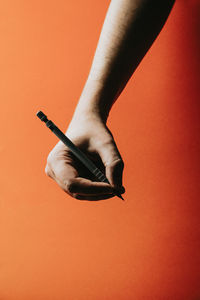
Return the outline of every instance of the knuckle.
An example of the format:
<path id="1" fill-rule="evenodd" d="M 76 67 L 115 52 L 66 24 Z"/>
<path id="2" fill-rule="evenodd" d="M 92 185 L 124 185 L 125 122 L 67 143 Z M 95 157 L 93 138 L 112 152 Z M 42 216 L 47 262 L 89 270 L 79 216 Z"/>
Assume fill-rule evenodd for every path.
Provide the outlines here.
<path id="1" fill-rule="evenodd" d="M 47 158 L 47 164 L 50 165 L 51 165 L 53 159 L 53 155 L 52 152 L 50 152 Z"/>
<path id="2" fill-rule="evenodd" d="M 121 159 L 118 159 L 120 160 L 116 163 L 122 168 L 124 168 L 124 161 Z"/>
<path id="3" fill-rule="evenodd" d="M 114 144 L 114 141 L 112 137 L 110 136 L 106 136 L 108 137 L 104 137 L 103 141 L 101 141 L 101 145 L 107 147 L 105 146 L 112 145 Z"/>
<path id="4" fill-rule="evenodd" d="M 51 177 L 51 173 L 50 168 L 47 164 L 45 167 L 45 172 L 47 176 Z"/>
<path id="5" fill-rule="evenodd" d="M 69 180 L 65 182 L 66 189 L 72 194 L 75 194 L 76 192 L 76 182 L 75 184 L 74 180 Z"/>
<path id="6" fill-rule="evenodd" d="M 110 163 L 110 167 L 114 168 L 118 167 L 117 168 L 123 169 L 124 167 L 124 163 L 122 159 L 121 158 L 117 158 L 115 159 Z"/>

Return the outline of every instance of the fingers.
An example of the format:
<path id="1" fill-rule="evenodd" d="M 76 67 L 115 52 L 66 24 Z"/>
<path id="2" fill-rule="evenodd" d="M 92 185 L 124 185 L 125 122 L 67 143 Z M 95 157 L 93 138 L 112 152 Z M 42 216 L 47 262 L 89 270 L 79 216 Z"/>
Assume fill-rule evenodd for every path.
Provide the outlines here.
<path id="1" fill-rule="evenodd" d="M 47 175 L 57 182 L 60 187 L 67 193 L 72 197 L 77 199 L 84 200 L 99 200 L 108 199 L 115 196 L 116 191 L 122 194 L 126 191 L 122 185 L 122 176 L 123 172 L 124 164 L 116 145 L 112 136 L 110 138 L 106 138 L 102 144 L 100 138 L 94 140 L 98 142 L 93 144 L 93 149 L 92 154 L 96 151 L 100 159 L 102 165 L 105 170 L 105 174 L 108 179 L 110 184 L 103 182 L 99 182 L 93 181 L 96 179 L 91 177 L 91 174 L 87 174 L 86 170 L 81 165 L 70 153 L 65 147 L 57 147 L 52 153 L 49 157 L 45 171 Z"/>
<path id="2" fill-rule="evenodd" d="M 79 177 L 75 178 L 66 179 L 65 178 L 64 183 L 68 191 L 73 194 L 74 193 L 76 193 L 82 195 L 89 195 L 87 196 L 95 195 L 110 194 L 114 192 L 113 188 L 109 184 L 101 182 L 92 182 L 91 180 Z"/>
<path id="3" fill-rule="evenodd" d="M 119 152 L 115 143 L 113 139 L 112 141 L 103 145 L 98 150 L 106 169 L 106 176 L 108 179 L 111 185 L 120 190 L 120 189 L 124 190 L 124 187 L 122 187 L 122 180 L 124 165 L 124 163 Z"/>
<path id="4" fill-rule="evenodd" d="M 95 201 L 108 199 L 116 196 L 116 194 L 114 193 L 106 195 L 103 194 L 95 195 L 94 196 L 86 195 L 73 194 L 73 197 L 80 200 L 88 200 Z M 122 190 L 121 188 L 120 194 L 123 194 L 125 191 L 124 187 Z"/>
<path id="5" fill-rule="evenodd" d="M 77 199 L 84 200 L 101 200 L 110 198 L 114 196 L 114 190 L 112 186 L 106 183 L 100 182 L 94 182 L 86 178 L 78 177 L 78 173 L 76 169 L 71 165 L 63 160 L 57 161 L 51 167 L 50 165 L 46 166 L 45 171 L 47 175 L 55 180 L 63 190 L 71 196 Z"/>
<path id="6" fill-rule="evenodd" d="M 86 196 L 75 194 L 73 194 L 73 197 L 79 200 L 83 200 L 96 201 L 109 199 L 115 196 L 114 194 L 107 195 L 103 195 L 97 196 L 99 195 L 93 196 Z"/>
<path id="7" fill-rule="evenodd" d="M 114 188 L 120 189 L 122 186 L 122 180 L 124 164 L 122 160 L 120 159 L 121 158 L 113 160 L 113 161 L 106 164 L 106 175 L 108 179 L 111 184 L 112 185 L 116 187 Z"/>
<path id="8" fill-rule="evenodd" d="M 95 189 L 89 193 L 86 192 L 89 190 L 85 190 L 85 186 L 82 190 L 81 182 L 79 183 L 77 177 L 77 182 L 71 180 L 67 182 L 65 181 L 64 183 L 56 179 L 56 181 L 64 191 L 72 197 L 79 200 L 87 200 L 92 201 L 105 200 L 114 197 L 115 195 L 113 192 L 113 188 L 111 193 L 110 191 L 110 194 L 103 193 L 107 191 L 107 189 L 103 189 L 98 191 L 101 193 L 97 194 Z M 88 184 L 91 184 L 92 182 L 91 183 L 88 179 Z M 108 192 L 110 190 L 109 188 Z"/>

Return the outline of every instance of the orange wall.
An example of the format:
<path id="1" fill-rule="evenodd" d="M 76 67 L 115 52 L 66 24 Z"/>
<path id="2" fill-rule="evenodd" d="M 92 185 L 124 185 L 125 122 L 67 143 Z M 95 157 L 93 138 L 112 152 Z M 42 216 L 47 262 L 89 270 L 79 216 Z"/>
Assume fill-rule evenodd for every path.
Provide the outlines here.
<path id="1" fill-rule="evenodd" d="M 98 1 L 89 0 L 81 1 L 9 0 L 0 2 L 0 34 L 1 38 L 0 57 L 1 138 L 0 147 L 0 162 L 1 166 L 0 191 L 1 202 L 0 295 L 1 300 L 167 300 L 200 300 L 200 204 L 199 200 L 200 164 L 200 103 L 198 98 L 199 46 L 197 42 L 199 23 L 199 0 L 178 0 L 163 30 L 112 109 L 108 125 L 113 133 L 125 162 L 124 176 L 125 202 L 116 197 L 105 201 L 90 202 L 73 199 L 61 190 L 57 184 L 44 174 L 47 155 L 57 142 L 57 138 L 37 119 L 36 113 L 40 108 L 64 131 L 69 123 L 87 76 L 109 1 L 104 0 Z"/>

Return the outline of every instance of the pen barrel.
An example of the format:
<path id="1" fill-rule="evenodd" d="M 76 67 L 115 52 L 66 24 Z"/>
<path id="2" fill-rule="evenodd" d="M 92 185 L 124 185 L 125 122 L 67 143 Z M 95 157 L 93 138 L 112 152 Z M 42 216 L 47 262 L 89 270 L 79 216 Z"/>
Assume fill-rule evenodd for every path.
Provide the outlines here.
<path id="1" fill-rule="evenodd" d="M 109 182 L 105 175 L 98 169 L 95 165 L 79 148 L 73 144 L 71 140 L 51 121 L 49 120 L 46 122 L 46 126 L 63 142 L 72 152 L 95 176 L 99 181 L 104 182 L 109 184 Z"/>

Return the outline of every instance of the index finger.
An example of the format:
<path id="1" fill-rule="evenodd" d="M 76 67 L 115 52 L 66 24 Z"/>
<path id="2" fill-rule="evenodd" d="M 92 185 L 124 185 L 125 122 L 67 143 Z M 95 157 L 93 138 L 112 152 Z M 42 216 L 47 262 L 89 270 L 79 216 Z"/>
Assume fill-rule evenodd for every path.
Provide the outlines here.
<path id="1" fill-rule="evenodd" d="M 78 172 L 73 166 L 68 163 L 64 161 L 57 161 L 55 165 L 54 166 L 55 179 L 61 187 L 63 189 L 67 192 L 72 196 L 72 194 L 86 195 L 91 196 L 96 196 L 112 194 L 114 191 L 113 187 L 107 183 L 101 182 L 95 182 L 85 178 L 79 176 Z"/>

